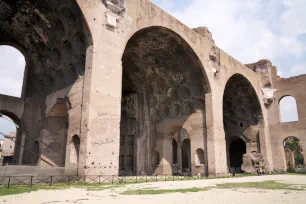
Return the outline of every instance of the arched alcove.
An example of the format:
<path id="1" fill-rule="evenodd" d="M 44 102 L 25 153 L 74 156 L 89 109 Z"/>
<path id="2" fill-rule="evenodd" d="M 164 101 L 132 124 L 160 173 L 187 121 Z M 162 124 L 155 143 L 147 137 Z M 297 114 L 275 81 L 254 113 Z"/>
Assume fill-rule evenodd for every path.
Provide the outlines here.
<path id="1" fill-rule="evenodd" d="M 260 152 L 259 130 L 264 124 L 262 111 L 261 108 L 256 91 L 255 90 L 252 85 L 247 78 L 240 74 L 235 74 L 229 79 L 227 83 L 224 91 L 223 102 L 223 117 L 224 129 L 226 138 L 227 154 L 228 162 L 229 167 L 233 167 L 240 168 L 242 163 L 243 155 L 246 152 L 245 147 L 247 142 L 252 142 L 253 144 L 257 144 L 258 150 Z M 238 138 L 244 138 L 243 139 L 236 140 Z M 235 144 L 231 142 L 235 140 Z M 238 148 L 237 149 L 233 148 L 233 146 Z"/>
<path id="2" fill-rule="evenodd" d="M 4 45 L 0 45 L 0 69 L 1 73 L 0 88 L 0 94 L 17 97 L 21 97 L 22 96 L 22 92 L 24 81 L 25 70 L 26 64 L 25 56 L 19 50 L 12 46 Z"/>
<path id="3" fill-rule="evenodd" d="M 205 164 L 205 161 L 204 158 L 205 160 L 204 155 L 204 150 L 200 148 L 199 147 L 196 151 L 196 163 L 200 165 Z"/>
<path id="4" fill-rule="evenodd" d="M 138 155 L 136 167 L 139 172 L 153 173 L 154 162 L 153 151 L 156 147 L 156 134 L 168 134 L 165 128 L 158 133 L 157 128 L 160 124 L 164 124 L 171 120 L 183 120 L 198 110 L 203 113 L 205 108 L 205 94 L 210 92 L 210 87 L 203 67 L 199 59 L 195 53 L 185 40 L 179 35 L 166 27 L 154 26 L 137 31 L 128 41 L 122 57 L 123 74 L 122 79 L 121 128 L 121 133 L 135 134 L 140 138 L 138 144 L 137 148 Z M 133 126 L 127 125 L 130 118 L 134 119 Z M 171 160 L 177 158 L 166 158 L 171 166 Z M 166 160 L 165 156 L 161 151 L 161 157 Z M 168 142 L 169 148 L 170 150 L 172 142 Z M 175 124 L 176 127 L 183 125 Z"/>
<path id="5" fill-rule="evenodd" d="M 185 139 L 182 144 L 182 151 L 181 149 L 182 155 L 182 172 L 189 173 L 191 172 L 191 152 L 190 141 L 189 139 Z"/>
<path id="6" fill-rule="evenodd" d="M 154 158 L 155 156 L 154 165 L 157 167 L 160 163 L 160 153 L 157 151 L 155 151 Z"/>
<path id="7" fill-rule="evenodd" d="M 173 159 L 172 160 L 172 164 L 177 164 L 178 162 L 178 151 L 177 147 L 178 149 L 177 143 L 175 139 L 173 139 L 172 142 L 172 155 Z"/>
<path id="8" fill-rule="evenodd" d="M 282 98 L 281 98 L 279 102 L 280 114 L 280 118 L 282 123 L 289 122 L 294 122 L 299 120 L 298 114 L 297 105 L 295 98 L 291 96 L 286 96 Z"/>
<path id="9" fill-rule="evenodd" d="M 70 158 L 70 162 L 73 164 L 77 164 L 79 163 L 80 149 L 80 139 L 78 135 L 74 135 L 72 138 L 71 147 Z"/>

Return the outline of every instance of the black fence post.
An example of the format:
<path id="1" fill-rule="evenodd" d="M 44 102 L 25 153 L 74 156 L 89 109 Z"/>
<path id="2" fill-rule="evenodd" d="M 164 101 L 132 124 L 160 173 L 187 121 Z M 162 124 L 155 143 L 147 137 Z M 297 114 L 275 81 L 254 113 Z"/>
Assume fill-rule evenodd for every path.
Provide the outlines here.
<path id="1" fill-rule="evenodd" d="M 114 175 L 112 175 L 112 185 L 114 181 Z"/>
<path id="2" fill-rule="evenodd" d="M 101 183 L 101 176 L 99 176 L 99 186 Z"/>
<path id="3" fill-rule="evenodd" d="M 51 176 L 50 179 L 50 188 L 52 186 L 53 182 L 53 176 Z"/>
<path id="4" fill-rule="evenodd" d="M 72 177 L 68 176 L 68 185 L 70 185 L 70 184 L 71 180 L 70 182 L 71 178 Z"/>
<path id="5" fill-rule="evenodd" d="M 11 177 L 9 177 L 8 184 L 8 188 L 9 190 L 10 186 Z"/>

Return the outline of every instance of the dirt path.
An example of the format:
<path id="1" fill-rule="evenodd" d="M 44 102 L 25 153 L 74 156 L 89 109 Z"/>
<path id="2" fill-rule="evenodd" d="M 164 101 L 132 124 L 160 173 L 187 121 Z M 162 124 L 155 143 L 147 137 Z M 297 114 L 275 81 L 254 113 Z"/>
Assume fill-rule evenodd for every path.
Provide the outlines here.
<path id="1" fill-rule="evenodd" d="M 198 187 L 213 186 L 217 184 L 238 182 L 253 182 L 268 181 L 272 180 L 290 184 L 302 184 L 306 185 L 306 176 L 292 175 L 277 175 L 275 176 L 247 177 L 240 178 L 220 179 L 189 181 L 163 182 L 127 185 L 125 187 L 101 191 L 88 191 L 85 189 L 74 189 L 47 191 L 43 190 L 25 194 L 0 197 L 0 203 L 13 204 L 21 203 L 30 204 L 69 204 L 73 203 L 80 204 L 99 204 L 103 203 L 126 204 L 130 203 L 159 204 L 167 203 L 168 204 L 179 204 L 177 203 L 188 204 L 206 203 L 213 204 L 250 204 L 248 203 L 261 204 L 306 204 L 306 192 L 304 191 L 269 190 L 251 189 L 240 189 L 236 190 L 222 189 L 214 189 L 206 191 L 193 193 L 177 193 L 157 195 L 120 195 L 119 192 L 131 189 L 180 189 Z"/>

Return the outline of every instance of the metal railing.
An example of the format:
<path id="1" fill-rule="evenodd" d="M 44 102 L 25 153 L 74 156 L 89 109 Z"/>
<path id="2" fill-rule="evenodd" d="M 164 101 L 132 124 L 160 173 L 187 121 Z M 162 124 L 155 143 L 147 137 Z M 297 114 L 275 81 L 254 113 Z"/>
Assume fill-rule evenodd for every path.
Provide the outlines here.
<path id="1" fill-rule="evenodd" d="M 163 175 L 157 175 L 131 176 L 127 176 L 105 175 L 97 175 L 75 176 L 12 176 L 0 177 L 0 183 L 1 187 L 7 188 L 11 188 L 13 186 L 27 186 L 30 188 L 37 185 L 55 186 L 59 184 L 68 186 L 73 185 L 77 186 L 78 185 L 103 185 L 126 184 L 144 183 L 151 182 L 172 181 L 201 180 L 219 178 L 230 178 L 248 176 L 257 176 L 257 174 L 235 174 L 235 177 L 231 174 L 219 174 L 215 175 L 211 175 L 207 177 L 203 176 L 185 176 Z M 284 174 L 287 172 L 271 172 L 267 174 L 263 174 L 263 176 L 267 175 L 280 174 Z"/>

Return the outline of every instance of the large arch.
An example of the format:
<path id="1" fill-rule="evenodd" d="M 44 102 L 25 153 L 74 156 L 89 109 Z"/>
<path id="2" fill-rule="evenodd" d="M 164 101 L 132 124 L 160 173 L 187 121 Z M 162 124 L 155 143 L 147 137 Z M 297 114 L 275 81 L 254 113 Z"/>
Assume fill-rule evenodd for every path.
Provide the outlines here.
<path id="1" fill-rule="evenodd" d="M 231 143 L 234 141 L 241 141 L 247 144 L 247 147 L 245 153 L 250 154 L 254 152 L 259 153 L 261 152 L 260 147 L 259 132 L 260 128 L 264 126 L 263 114 L 259 100 L 255 90 L 252 85 L 247 78 L 240 74 L 234 74 L 227 82 L 224 92 L 223 99 L 223 121 L 225 133 L 227 152 L 228 167 L 237 167 L 242 161 L 243 154 L 241 153 L 244 148 L 243 143 L 239 146 L 241 150 L 239 154 L 237 153 L 241 158 L 235 158 L 236 163 L 231 161 L 232 155 L 235 153 L 231 147 Z"/>
<path id="2" fill-rule="evenodd" d="M 158 26 L 152 26 L 137 31 L 128 41 L 122 57 L 123 72 L 122 81 L 122 90 L 121 131 L 141 138 L 142 145 L 139 140 L 134 150 L 138 156 L 134 154 L 136 173 L 145 172 L 149 174 L 153 174 L 152 161 L 152 156 L 156 146 L 156 142 L 157 135 L 166 135 L 174 131 L 174 129 L 180 130 L 188 117 L 199 110 L 205 109 L 205 94 L 210 93 L 211 89 L 203 66 L 195 53 L 186 41 L 174 31 L 164 27 Z M 170 142 L 166 142 L 170 149 L 172 145 L 172 139 L 170 135 L 162 138 L 170 138 Z M 172 152 L 167 163 L 172 164 Z M 161 158 L 164 151 L 158 150 L 161 154 Z M 202 114 L 205 119 L 205 110 Z M 164 128 L 158 128 L 158 133 L 156 128 L 161 126 Z"/>
<path id="3" fill-rule="evenodd" d="M 83 99 L 83 94 L 86 54 L 87 49 L 92 43 L 91 33 L 76 0 L 54 1 L 39 0 L 29 1 L 10 1 L 0 0 L 0 44 L 11 45 L 21 50 L 26 57 L 27 66 L 25 88 L 23 92 L 24 104 L 24 110 L 21 119 L 24 125 L 23 131 L 27 135 L 25 141 L 25 149 L 33 149 L 36 141 L 47 141 L 46 145 L 55 146 L 50 149 L 56 149 L 59 145 L 48 142 L 57 139 L 57 129 L 50 126 L 48 131 L 53 134 L 45 134 L 44 128 L 49 124 L 48 112 L 49 108 L 53 106 L 52 100 L 57 98 L 60 94 L 61 98 L 73 97 L 70 113 L 74 115 L 73 123 L 68 122 L 73 118 L 67 118 L 65 124 L 73 124 L 72 129 L 79 135 L 81 123 L 74 122 L 80 120 L 82 109 L 79 105 Z M 36 163 L 28 151 L 24 151 L 23 158 L 23 164 L 35 165 Z M 44 145 L 39 147 L 44 157 L 46 156 L 44 152 L 51 150 Z M 49 165 L 48 162 L 41 161 L 41 165 Z M 72 130 L 69 136 L 70 138 L 75 134 Z M 63 148 L 68 144 L 60 144 Z M 58 161 L 61 165 L 66 162 Z M 64 151 L 62 156 L 65 157 Z"/>

